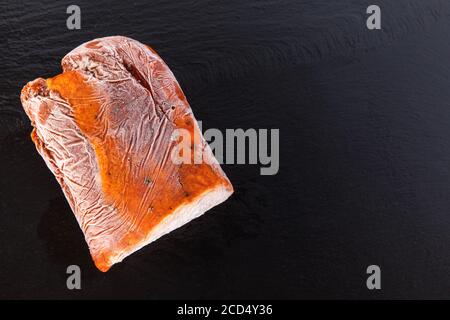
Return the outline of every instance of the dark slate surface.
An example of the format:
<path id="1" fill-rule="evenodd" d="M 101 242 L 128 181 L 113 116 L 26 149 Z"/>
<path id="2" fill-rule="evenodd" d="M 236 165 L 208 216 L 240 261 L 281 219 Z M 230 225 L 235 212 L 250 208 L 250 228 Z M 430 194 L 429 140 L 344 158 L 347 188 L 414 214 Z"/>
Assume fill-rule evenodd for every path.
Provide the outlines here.
<path id="1" fill-rule="evenodd" d="M 447 1 L 377 0 L 382 9 L 382 31 L 367 31 L 365 10 L 372 2 L 355 0 L 227 1 L 77 1 L 82 10 L 82 30 L 66 30 L 66 7 L 74 1 L 42 2 L 5 1 L 1 3 L 0 18 L 1 60 L 0 107 L 0 298 L 450 298 L 450 5 Z M 75 46 L 97 37 L 118 34 L 128 36 L 153 46 L 173 70 L 186 94 L 197 117 L 203 121 L 205 128 L 280 128 L 280 173 L 275 176 L 260 176 L 258 165 L 229 165 L 223 166 L 237 190 L 232 198 L 195 221 L 134 254 L 105 274 L 97 271 L 92 262 L 82 235 L 58 185 L 29 140 L 31 127 L 20 105 L 19 94 L 24 83 L 38 77 L 50 77 L 60 72 L 60 59 Z M 365 268 L 372 263 L 382 268 L 382 291 L 374 292 L 365 288 Z M 82 291 L 66 290 L 66 266 L 77 263 L 82 268 Z"/>

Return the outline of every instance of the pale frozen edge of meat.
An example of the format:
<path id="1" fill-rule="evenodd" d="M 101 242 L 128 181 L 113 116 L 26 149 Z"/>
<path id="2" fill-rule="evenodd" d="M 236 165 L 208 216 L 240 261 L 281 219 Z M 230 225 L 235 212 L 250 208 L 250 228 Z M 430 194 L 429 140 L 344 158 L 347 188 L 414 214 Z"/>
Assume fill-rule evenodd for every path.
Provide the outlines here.
<path id="1" fill-rule="evenodd" d="M 115 264 L 120 262 L 128 256 L 176 229 L 177 229 L 206 213 L 207 211 L 223 202 L 229 198 L 233 192 L 223 186 L 219 186 L 215 188 L 207 191 L 198 197 L 193 202 L 179 207 L 173 212 L 165 217 L 161 222 L 157 224 L 142 242 L 131 249 L 122 252 L 117 256 L 111 259 L 111 264 Z"/>

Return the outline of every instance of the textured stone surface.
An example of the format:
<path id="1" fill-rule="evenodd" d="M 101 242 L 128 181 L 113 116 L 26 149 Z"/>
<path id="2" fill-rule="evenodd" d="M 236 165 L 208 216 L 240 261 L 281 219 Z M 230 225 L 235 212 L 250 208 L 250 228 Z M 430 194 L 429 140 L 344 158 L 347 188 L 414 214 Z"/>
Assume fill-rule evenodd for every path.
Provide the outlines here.
<path id="1" fill-rule="evenodd" d="M 448 103 L 450 99 L 450 4 L 446 1 L 381 0 L 376 2 L 382 9 L 382 31 L 367 31 L 365 24 L 367 3 L 359 0 L 225 1 L 76 1 L 82 10 L 82 30 L 68 31 L 65 24 L 67 3 L 11 1 L 2 6 L 0 23 L 1 55 L 0 107 L 1 111 L 0 178 L 0 297 L 47 298 L 440 298 L 449 298 L 450 276 L 450 200 L 448 193 L 450 182 L 450 115 Z M 104 275 L 93 266 L 81 233 L 58 185 L 29 140 L 30 125 L 19 101 L 20 89 L 31 79 L 59 74 L 61 57 L 81 43 L 95 38 L 121 34 L 152 45 L 173 71 L 204 128 L 280 128 L 280 172 L 275 177 L 259 176 L 259 166 L 222 166 L 235 187 L 235 196 L 202 217 L 137 252 Z M 366 267 L 378 263 L 382 269 L 382 292 L 370 292 L 365 288 Z M 66 266 L 80 264 L 83 274 L 83 289 L 78 292 L 66 290 Z"/>

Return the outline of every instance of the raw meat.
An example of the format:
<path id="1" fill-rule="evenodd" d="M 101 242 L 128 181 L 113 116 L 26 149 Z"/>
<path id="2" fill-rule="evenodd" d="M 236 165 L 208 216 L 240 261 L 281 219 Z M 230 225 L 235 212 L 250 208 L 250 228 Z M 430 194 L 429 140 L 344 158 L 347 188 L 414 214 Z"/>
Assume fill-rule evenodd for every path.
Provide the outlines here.
<path id="1" fill-rule="evenodd" d="M 39 78 L 27 84 L 22 90 L 21 99 L 24 108 L 34 127 L 31 136 L 37 149 L 60 184 L 83 232 L 92 257 L 98 269 L 105 272 L 113 265 L 140 248 L 199 216 L 214 206 L 226 200 L 233 193 L 233 188 L 202 136 L 185 96 L 171 71 L 158 55 L 149 47 L 127 37 L 115 36 L 93 40 L 78 47 L 63 58 L 62 63 L 63 73 L 47 80 Z M 203 163 L 175 163 L 171 157 L 171 152 L 182 139 L 173 133 L 178 129 L 182 129 L 201 138 L 183 142 L 192 144 L 192 156 L 201 154 Z"/>

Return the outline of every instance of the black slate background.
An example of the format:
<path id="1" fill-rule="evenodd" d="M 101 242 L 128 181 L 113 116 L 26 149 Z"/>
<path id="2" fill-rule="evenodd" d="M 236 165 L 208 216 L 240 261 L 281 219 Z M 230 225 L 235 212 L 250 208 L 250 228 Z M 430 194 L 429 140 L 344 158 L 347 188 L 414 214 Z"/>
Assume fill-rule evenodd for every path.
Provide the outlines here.
<path id="1" fill-rule="evenodd" d="M 376 3 L 382 7 L 382 31 L 370 31 L 365 27 L 366 9 L 373 2 L 352 0 L 226 1 L 77 1 L 48 2 L 3 1 L 0 6 L 0 229 L 0 298 L 149 298 L 153 299 L 236 298 L 450 298 L 450 5 L 448 1 L 380 0 Z M 31 128 L 19 102 L 20 89 L 36 77 L 50 77 L 60 72 L 60 59 L 75 46 L 94 38 L 117 34 L 128 36 L 154 47 L 175 73 L 198 119 L 203 120 L 204 128 L 280 128 L 280 170 L 277 176 L 260 176 L 257 165 L 225 165 L 224 169 L 235 186 L 236 192 L 232 198 L 191 223 L 137 252 L 104 274 L 94 268 L 82 235 L 57 183 L 35 150 L 29 136 Z M 82 291 L 66 290 L 66 266 L 77 263 L 82 268 Z M 367 291 L 365 268 L 372 264 L 380 265 L 382 272 L 382 291 Z M 66 30 L 66 6 L 78 4 L 82 11 L 82 30 Z"/>

